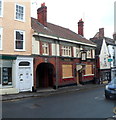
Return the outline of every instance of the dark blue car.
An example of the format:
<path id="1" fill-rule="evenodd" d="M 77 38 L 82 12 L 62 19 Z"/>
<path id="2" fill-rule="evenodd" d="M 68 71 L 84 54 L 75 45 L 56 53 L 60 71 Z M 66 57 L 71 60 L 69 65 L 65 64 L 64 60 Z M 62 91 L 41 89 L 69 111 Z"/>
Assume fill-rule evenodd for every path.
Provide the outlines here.
<path id="1" fill-rule="evenodd" d="M 105 98 L 108 99 L 112 98 L 116 98 L 116 77 L 111 80 L 111 81 L 107 86 L 106 84 L 105 91 Z"/>

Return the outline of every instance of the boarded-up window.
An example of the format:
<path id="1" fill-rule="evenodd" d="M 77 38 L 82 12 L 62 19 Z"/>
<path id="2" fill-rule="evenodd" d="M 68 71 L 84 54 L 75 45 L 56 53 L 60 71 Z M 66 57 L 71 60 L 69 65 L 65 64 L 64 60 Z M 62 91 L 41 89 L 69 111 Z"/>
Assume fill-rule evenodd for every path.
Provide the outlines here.
<path id="1" fill-rule="evenodd" d="M 85 72 L 86 76 L 88 74 L 92 74 L 92 65 L 86 65 Z"/>
<path id="2" fill-rule="evenodd" d="M 62 74 L 63 76 L 61 77 L 66 78 L 72 77 L 72 65 L 62 65 Z"/>

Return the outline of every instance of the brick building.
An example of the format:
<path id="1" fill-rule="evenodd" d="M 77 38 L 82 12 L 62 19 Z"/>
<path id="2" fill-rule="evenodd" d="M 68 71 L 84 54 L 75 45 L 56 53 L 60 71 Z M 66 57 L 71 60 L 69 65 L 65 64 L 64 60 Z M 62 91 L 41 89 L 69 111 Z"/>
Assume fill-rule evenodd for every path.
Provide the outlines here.
<path id="1" fill-rule="evenodd" d="M 49 88 L 47 87 L 57 88 L 61 86 L 71 85 L 89 81 L 93 80 L 94 76 L 94 72 L 95 66 L 94 67 L 95 59 L 95 52 L 96 44 L 85 38 L 84 37 L 83 26 L 84 28 L 84 23 L 81 19 L 78 23 L 78 34 L 74 32 L 69 29 L 50 23 L 47 22 L 47 8 L 44 2 L 39 9 L 38 7 L 37 14 L 37 19 L 33 18 L 31 18 L 31 23 L 33 32 L 32 37 L 32 54 L 34 58 L 34 87 L 35 89 L 42 88 Z"/>

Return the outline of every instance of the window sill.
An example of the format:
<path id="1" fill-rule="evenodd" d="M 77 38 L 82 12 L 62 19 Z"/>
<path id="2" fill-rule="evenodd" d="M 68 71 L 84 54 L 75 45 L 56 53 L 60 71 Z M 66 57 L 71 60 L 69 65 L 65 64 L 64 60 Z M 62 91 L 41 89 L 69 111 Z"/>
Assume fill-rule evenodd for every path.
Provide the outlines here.
<path id="1" fill-rule="evenodd" d="M 85 76 L 94 76 L 94 74 L 88 74 L 86 75 L 82 75 Z"/>
<path id="2" fill-rule="evenodd" d="M 73 76 L 69 77 L 64 77 L 61 79 L 73 78 Z"/>
<path id="3" fill-rule="evenodd" d="M 15 19 L 15 21 L 22 22 L 23 22 L 24 24 L 25 20 L 21 20 Z"/>
<path id="4" fill-rule="evenodd" d="M 19 51 L 18 49 L 13 51 L 17 52 L 26 52 L 26 50 L 20 50 Z"/>
<path id="5" fill-rule="evenodd" d="M 13 88 L 13 86 L 11 85 L 2 85 L 1 89 L 2 88 Z"/>

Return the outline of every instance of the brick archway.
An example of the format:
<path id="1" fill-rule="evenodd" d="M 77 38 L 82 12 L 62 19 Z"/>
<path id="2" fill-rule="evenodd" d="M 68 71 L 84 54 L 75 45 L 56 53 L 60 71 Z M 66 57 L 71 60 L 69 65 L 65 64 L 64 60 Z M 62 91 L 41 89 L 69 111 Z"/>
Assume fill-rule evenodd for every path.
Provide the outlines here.
<path id="1" fill-rule="evenodd" d="M 53 64 L 49 63 L 41 63 L 37 66 L 36 73 L 36 88 L 44 88 L 53 87 L 54 85 L 54 76 L 55 70 Z"/>

